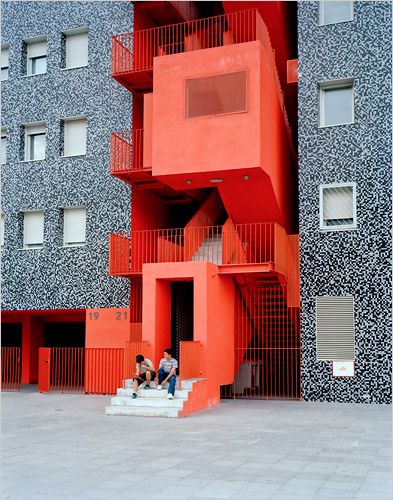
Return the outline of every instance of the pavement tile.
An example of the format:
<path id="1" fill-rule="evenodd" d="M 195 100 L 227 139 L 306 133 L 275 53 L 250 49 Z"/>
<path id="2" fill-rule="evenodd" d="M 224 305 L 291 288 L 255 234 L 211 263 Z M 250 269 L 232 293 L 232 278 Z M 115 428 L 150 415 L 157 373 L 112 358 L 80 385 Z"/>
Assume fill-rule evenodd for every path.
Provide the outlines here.
<path id="1" fill-rule="evenodd" d="M 43 397 L 39 393 L 2 394 L 3 458 L 3 500 L 142 500 L 140 490 L 147 500 L 189 500 L 226 498 L 236 500 L 279 500 L 292 499 L 313 500 L 334 498 L 372 500 L 390 499 L 391 472 L 390 427 L 391 408 L 378 405 L 329 404 L 279 401 L 224 401 L 220 407 L 183 419 L 160 419 L 158 423 L 153 419 L 107 417 L 102 413 L 110 397 L 50 394 Z"/>

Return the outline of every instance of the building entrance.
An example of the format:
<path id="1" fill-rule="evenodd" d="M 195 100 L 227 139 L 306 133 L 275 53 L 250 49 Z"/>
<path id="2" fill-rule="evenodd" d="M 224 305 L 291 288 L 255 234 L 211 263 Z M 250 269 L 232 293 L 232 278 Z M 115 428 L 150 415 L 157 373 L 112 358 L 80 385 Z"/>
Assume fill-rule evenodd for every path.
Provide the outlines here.
<path id="1" fill-rule="evenodd" d="M 172 282 L 171 287 L 171 302 L 172 306 L 171 317 L 171 346 L 173 350 L 173 355 L 179 362 L 180 344 L 181 341 L 193 341 L 194 305 L 194 285 L 193 281 L 187 281 L 185 282 Z"/>

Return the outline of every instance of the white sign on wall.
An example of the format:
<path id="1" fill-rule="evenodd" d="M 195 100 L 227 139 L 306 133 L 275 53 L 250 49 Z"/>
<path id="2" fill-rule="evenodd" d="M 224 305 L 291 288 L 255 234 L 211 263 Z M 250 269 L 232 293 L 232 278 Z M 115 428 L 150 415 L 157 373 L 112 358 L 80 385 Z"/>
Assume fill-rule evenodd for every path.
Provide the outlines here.
<path id="1" fill-rule="evenodd" d="M 354 375 L 354 361 L 333 361 L 333 376 L 336 377 L 353 377 Z"/>

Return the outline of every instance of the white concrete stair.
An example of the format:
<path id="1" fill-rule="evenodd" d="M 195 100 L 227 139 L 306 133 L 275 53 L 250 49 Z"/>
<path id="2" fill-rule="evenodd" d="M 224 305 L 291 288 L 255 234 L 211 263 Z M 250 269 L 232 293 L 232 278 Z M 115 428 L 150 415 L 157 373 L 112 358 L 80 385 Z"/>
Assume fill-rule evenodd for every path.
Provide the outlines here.
<path id="1" fill-rule="evenodd" d="M 222 263 L 222 236 L 216 236 L 207 238 L 203 241 L 199 248 L 192 257 L 192 261 L 205 261 L 221 265 Z"/>
<path id="2" fill-rule="evenodd" d="M 188 399 L 188 395 L 192 390 L 193 383 L 202 379 L 192 379 L 182 381 L 182 386 L 181 390 L 177 389 L 179 385 L 177 380 L 175 392 L 175 396 L 173 400 L 167 400 L 167 383 L 162 390 L 157 390 L 155 382 L 150 383 L 151 389 L 144 389 L 145 383 L 138 388 L 137 398 L 132 398 L 133 391 L 132 386 L 132 379 L 129 379 L 124 382 L 125 387 L 117 389 L 117 395 L 111 398 L 111 404 L 105 408 L 105 415 L 143 416 L 175 418 L 179 416 L 179 412 L 183 409 L 184 402 Z"/>

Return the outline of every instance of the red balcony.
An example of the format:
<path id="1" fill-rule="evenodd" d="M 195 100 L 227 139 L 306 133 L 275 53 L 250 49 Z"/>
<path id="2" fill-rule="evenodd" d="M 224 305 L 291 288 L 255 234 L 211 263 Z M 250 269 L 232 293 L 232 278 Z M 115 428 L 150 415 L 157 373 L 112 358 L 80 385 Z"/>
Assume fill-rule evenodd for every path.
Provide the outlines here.
<path id="1" fill-rule="evenodd" d="M 284 229 L 276 223 L 258 223 L 234 225 L 230 222 L 220 226 L 213 226 L 135 231 L 129 236 L 122 234 L 110 234 L 110 257 L 109 274 L 116 276 L 130 276 L 142 273 L 142 265 L 146 263 L 160 263 L 202 261 L 211 262 L 220 266 L 220 270 L 227 273 L 248 271 L 244 265 L 264 265 L 266 271 L 276 271 L 284 274 L 286 270 L 286 234 Z"/>
<path id="2" fill-rule="evenodd" d="M 267 30 L 257 10 L 253 9 L 229 14 L 164 26 L 113 36 L 112 41 L 112 74 L 116 80 L 130 90 L 138 92 L 152 90 L 153 74 L 153 63 L 154 57 L 169 55 L 254 41 L 268 39 Z"/>
<path id="3" fill-rule="evenodd" d="M 142 182 L 151 179 L 151 166 L 145 168 L 143 158 L 143 129 L 136 129 L 132 131 L 128 130 L 111 133 L 110 143 L 110 174 L 128 183 L 132 184 L 136 182 Z"/>

